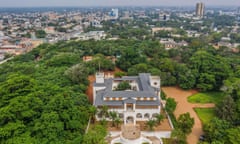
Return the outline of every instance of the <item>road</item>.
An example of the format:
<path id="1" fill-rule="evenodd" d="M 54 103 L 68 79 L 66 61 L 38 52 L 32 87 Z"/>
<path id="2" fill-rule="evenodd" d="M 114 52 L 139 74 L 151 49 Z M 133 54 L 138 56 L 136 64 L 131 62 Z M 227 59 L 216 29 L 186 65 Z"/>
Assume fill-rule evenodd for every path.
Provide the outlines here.
<path id="1" fill-rule="evenodd" d="M 177 119 L 181 114 L 188 112 L 190 113 L 191 117 L 193 117 L 195 122 L 191 133 L 187 136 L 187 140 L 188 144 L 197 144 L 198 142 L 199 136 L 203 134 L 202 128 L 202 124 L 199 118 L 194 110 L 194 108 L 211 108 L 215 106 L 214 104 L 194 104 L 190 103 L 187 101 L 187 97 L 188 97 L 198 92 L 195 90 L 190 90 L 186 91 L 176 87 L 163 87 L 162 89 L 168 97 L 174 98 L 176 100 L 177 104 L 177 105 L 176 109 L 174 113 Z"/>

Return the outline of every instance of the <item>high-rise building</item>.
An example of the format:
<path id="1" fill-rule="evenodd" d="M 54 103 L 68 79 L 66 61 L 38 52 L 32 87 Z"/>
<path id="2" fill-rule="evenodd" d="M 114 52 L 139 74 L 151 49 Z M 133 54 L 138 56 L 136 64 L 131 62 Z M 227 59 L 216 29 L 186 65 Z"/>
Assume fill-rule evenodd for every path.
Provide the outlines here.
<path id="1" fill-rule="evenodd" d="M 197 3 L 196 6 L 196 16 L 197 16 L 201 18 L 205 15 L 204 14 L 205 7 L 204 3 Z"/>

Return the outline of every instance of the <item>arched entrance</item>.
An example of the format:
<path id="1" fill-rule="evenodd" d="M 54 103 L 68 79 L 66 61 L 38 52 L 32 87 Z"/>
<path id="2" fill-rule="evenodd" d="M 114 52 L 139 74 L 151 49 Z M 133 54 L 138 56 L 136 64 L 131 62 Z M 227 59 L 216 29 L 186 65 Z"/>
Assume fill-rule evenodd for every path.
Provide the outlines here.
<path id="1" fill-rule="evenodd" d="M 128 116 L 126 120 L 126 123 L 131 124 L 135 123 L 134 122 L 134 117 L 130 116 Z"/>

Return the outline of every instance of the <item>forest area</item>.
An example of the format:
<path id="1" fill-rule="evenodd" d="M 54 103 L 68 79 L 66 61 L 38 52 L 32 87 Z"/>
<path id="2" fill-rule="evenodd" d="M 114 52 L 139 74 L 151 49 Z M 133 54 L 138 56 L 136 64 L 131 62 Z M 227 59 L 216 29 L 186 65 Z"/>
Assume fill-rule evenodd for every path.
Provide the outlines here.
<path id="1" fill-rule="evenodd" d="M 234 53 L 224 46 L 217 50 L 211 46 L 203 43 L 197 39 L 191 39 L 189 46 L 176 49 L 166 50 L 158 41 L 150 40 L 136 40 L 124 39 L 113 41 L 108 40 L 96 41 L 92 40 L 86 41 L 79 41 L 59 42 L 55 44 L 43 44 L 26 54 L 19 56 L 4 64 L 0 65 L 0 143 L 70 143 L 83 143 L 92 138 L 89 134 L 85 135 L 85 131 L 89 118 L 92 113 L 90 104 L 85 93 L 89 82 L 87 79 L 88 75 L 93 74 L 98 70 L 100 65 L 102 70 L 113 70 L 115 66 L 121 69 L 128 75 L 136 75 L 139 73 L 150 73 L 161 77 L 161 82 L 163 86 L 178 86 L 184 89 L 190 89 L 194 88 L 200 91 L 223 91 L 227 97 L 223 99 L 221 104 L 216 109 L 218 118 L 214 119 L 214 121 L 205 126 L 205 131 L 208 142 L 228 143 L 233 143 L 238 139 L 234 139 L 240 132 L 240 57 L 239 53 Z M 89 62 L 83 62 L 83 56 L 94 56 L 93 60 Z M 95 129 L 103 133 L 107 132 L 101 126 Z M 108 57 L 115 57 L 117 62 L 113 62 Z M 96 137 L 100 140 L 105 136 Z M 89 133 L 95 135 L 96 132 Z"/>

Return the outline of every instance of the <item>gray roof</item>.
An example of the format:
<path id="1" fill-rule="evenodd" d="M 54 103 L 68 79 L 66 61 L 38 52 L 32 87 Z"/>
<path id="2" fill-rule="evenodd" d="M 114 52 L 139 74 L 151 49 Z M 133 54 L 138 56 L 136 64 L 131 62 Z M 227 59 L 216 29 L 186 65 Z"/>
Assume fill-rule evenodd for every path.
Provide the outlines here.
<path id="1" fill-rule="evenodd" d="M 98 83 L 94 83 L 94 87 L 105 87 L 105 89 L 98 91 L 97 90 L 95 102 L 94 104 L 97 106 L 105 105 L 109 105 L 120 106 L 124 104 L 122 103 L 135 103 L 138 105 L 160 105 L 160 101 L 158 96 L 155 93 L 156 90 L 159 90 L 152 87 L 151 88 L 150 81 L 150 74 L 146 73 L 142 73 L 138 75 L 140 76 L 125 76 L 121 78 L 110 79 L 106 79 L 105 78 L 104 83 L 100 84 Z M 137 82 L 139 89 L 139 91 L 128 91 L 130 90 L 124 91 L 114 91 L 112 90 L 112 86 L 113 80 L 134 80 Z M 104 101 L 105 96 L 106 97 L 111 98 L 118 98 L 120 97 L 124 99 L 125 100 L 119 101 L 121 100 L 115 101 Z M 156 98 L 156 100 L 150 100 L 152 101 L 146 100 L 136 101 L 136 100 L 132 98 Z"/>

